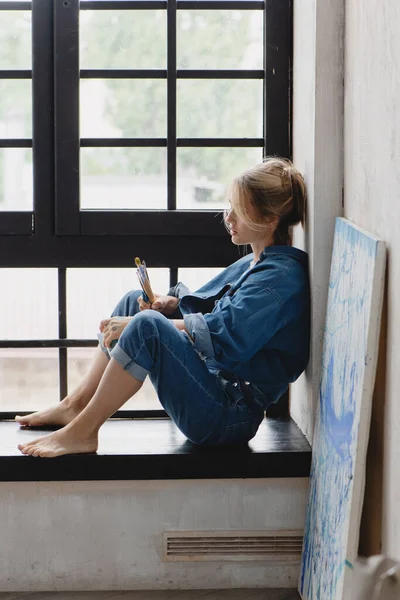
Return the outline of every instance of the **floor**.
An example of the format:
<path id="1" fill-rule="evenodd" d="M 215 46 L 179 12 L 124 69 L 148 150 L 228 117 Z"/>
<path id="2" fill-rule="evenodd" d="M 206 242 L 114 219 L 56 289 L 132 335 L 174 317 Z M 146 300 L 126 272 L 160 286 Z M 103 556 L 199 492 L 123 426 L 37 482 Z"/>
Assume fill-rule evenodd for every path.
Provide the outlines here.
<path id="1" fill-rule="evenodd" d="M 83 592 L 63 592 L 55 593 L 51 592 L 19 593 L 0 593 L 0 600 L 95 600 L 298 600 L 300 597 L 295 590 L 278 590 L 268 589 L 258 590 L 237 589 L 233 590 L 214 590 L 166 591 L 130 591 L 125 592 L 121 591 Z"/>

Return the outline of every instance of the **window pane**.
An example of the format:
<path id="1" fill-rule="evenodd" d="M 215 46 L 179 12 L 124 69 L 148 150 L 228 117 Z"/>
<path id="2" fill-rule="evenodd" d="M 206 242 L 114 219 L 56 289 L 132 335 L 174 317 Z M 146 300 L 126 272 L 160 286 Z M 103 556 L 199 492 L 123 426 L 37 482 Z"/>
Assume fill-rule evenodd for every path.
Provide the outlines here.
<path id="1" fill-rule="evenodd" d="M 263 127 L 262 109 L 263 105 L 263 80 L 243 80 L 223 79 L 221 80 L 179 80 L 177 88 L 177 125 L 179 137 L 262 137 Z"/>
<path id="2" fill-rule="evenodd" d="M 81 80 L 81 110 L 80 114 L 81 126 L 81 137 L 166 137 L 167 111 L 167 87 L 166 80 L 130 79 L 104 80 L 90 79 L 92 80 Z"/>
<path id="3" fill-rule="evenodd" d="M 177 14 L 177 56 L 178 68 L 203 69 L 263 69 L 263 11 L 219 11 L 215 10 L 211 11 L 179 10 Z"/>
<path id="4" fill-rule="evenodd" d="M 167 164 L 166 160 L 167 154 L 165 148 L 82 148 L 80 153 L 81 175 L 81 209 L 165 209 L 167 205 L 166 170 Z"/>
<path id="5" fill-rule="evenodd" d="M 178 280 L 186 284 L 193 293 L 214 277 L 224 270 L 224 268 L 220 268 L 179 268 L 178 273 Z"/>
<path id="6" fill-rule="evenodd" d="M 2 319 L 1 328 L 1 339 L 51 339 L 58 338 L 58 306 L 57 273 L 56 269 L 49 269 L 23 268 L 17 269 L 1 268 L 0 273 L 0 288 L 2 292 L 0 296 L 0 314 L 6 317 Z"/>
<path id="7" fill-rule="evenodd" d="M 33 411 L 50 406 L 59 400 L 58 375 L 58 349 L 49 349 L 28 348 L 24 349 L 0 349 L 0 407 L 2 411 Z"/>
<path id="8" fill-rule="evenodd" d="M 0 69 L 30 69 L 32 64 L 31 55 L 31 11 L 1 11 L 0 28 Z"/>
<path id="9" fill-rule="evenodd" d="M 31 95 L 32 85 L 30 80 L 3 80 L 0 80 L 0 138 L 32 138 L 32 102 Z"/>
<path id="10" fill-rule="evenodd" d="M 210 209 L 224 209 L 227 205 L 226 190 L 232 179 L 246 169 L 262 161 L 262 148 L 178 148 L 177 153 L 178 178 L 177 191 L 177 208 L 182 209 L 195 209 L 199 210 Z"/>
<path id="11" fill-rule="evenodd" d="M 123 10 L 97 11 L 81 11 L 80 16 L 80 46 L 81 68 L 126 68 L 130 69 L 151 68 L 166 68 L 166 11 L 160 10 Z"/>
<path id="12" fill-rule="evenodd" d="M 33 209 L 33 180 L 32 157 L 32 150 L 23 148 L 0 148 L 0 211 L 29 211 Z"/>
<path id="13" fill-rule="evenodd" d="M 76 338 L 95 339 L 98 331 L 101 319 L 108 318 L 118 302 L 126 293 L 133 289 L 138 289 L 139 285 L 135 268 L 84 268 L 80 269 L 67 269 L 67 307 L 68 327 L 67 332 L 69 338 Z M 169 288 L 169 269 L 148 268 L 148 272 L 153 290 L 157 293 L 166 293 Z M 146 259 L 140 255 L 140 248 L 132 251 L 132 264 L 136 255 L 139 255 L 141 259 Z"/>

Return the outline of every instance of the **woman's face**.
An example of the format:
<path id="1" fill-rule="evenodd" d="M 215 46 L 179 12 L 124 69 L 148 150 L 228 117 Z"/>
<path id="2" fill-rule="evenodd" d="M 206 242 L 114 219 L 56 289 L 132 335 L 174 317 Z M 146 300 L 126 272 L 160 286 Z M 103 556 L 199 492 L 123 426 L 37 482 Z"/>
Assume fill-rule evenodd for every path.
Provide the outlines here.
<path id="1" fill-rule="evenodd" d="M 225 216 L 225 222 L 228 227 L 232 243 L 239 245 L 251 244 L 258 241 L 259 237 L 265 237 L 265 233 L 256 231 L 248 226 L 248 225 L 235 211 L 230 200 L 230 207 Z M 247 207 L 247 212 L 251 220 L 255 220 L 255 208 L 251 205 Z"/>
<path id="2" fill-rule="evenodd" d="M 231 205 L 225 217 L 225 222 L 227 225 L 231 236 L 231 240 L 235 245 L 250 244 L 255 233 L 254 230 L 250 229 L 246 223 L 237 215 Z"/>

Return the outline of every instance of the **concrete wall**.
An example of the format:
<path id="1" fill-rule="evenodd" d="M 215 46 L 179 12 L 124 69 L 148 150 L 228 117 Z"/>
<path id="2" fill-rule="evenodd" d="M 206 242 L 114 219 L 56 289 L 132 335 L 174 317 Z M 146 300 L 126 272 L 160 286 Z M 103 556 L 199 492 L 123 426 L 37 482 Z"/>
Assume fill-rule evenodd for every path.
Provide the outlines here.
<path id="1" fill-rule="evenodd" d="M 305 174 L 309 196 L 309 214 L 305 235 L 297 231 L 294 244 L 309 251 L 312 282 L 312 355 L 306 375 L 292 386 L 291 414 L 311 441 L 319 383 L 324 321 L 334 223 L 334 217 L 342 214 L 351 221 L 383 238 L 388 243 L 388 267 L 367 466 L 366 492 L 360 536 L 360 552 L 366 555 L 383 552 L 396 559 L 400 559 L 400 481 L 397 464 L 400 453 L 400 405 L 397 392 L 400 386 L 400 346 L 395 343 L 400 336 L 400 283 L 396 276 L 400 275 L 400 30 L 400 3 L 396 0 L 362 0 L 296 0 L 294 7 L 294 112 L 293 136 L 295 165 Z M 343 188 L 344 210 L 341 202 Z"/>
<path id="2" fill-rule="evenodd" d="M 294 5 L 294 51 L 293 138 L 293 158 L 295 166 L 304 174 L 308 191 L 308 215 L 305 236 L 300 232 L 296 232 L 294 244 L 309 251 L 312 286 L 312 329 L 311 358 L 306 374 L 291 388 L 291 414 L 311 442 L 312 438 L 315 412 L 318 395 L 324 325 L 335 217 L 342 214 L 343 164 L 343 30 L 344 0 L 295 0 Z"/>
<path id="3" fill-rule="evenodd" d="M 302 533 L 308 493 L 308 478 L 289 479 L 157 481 L 2 483 L 0 487 L 0 591 L 124 590 L 147 589 L 277 588 L 296 588 L 300 564 L 280 557 L 271 563 L 263 555 L 260 560 L 212 560 L 184 562 L 164 562 L 163 557 L 162 532 L 191 531 L 246 531 L 253 534 L 270 530 L 293 530 Z"/>
<path id="4" fill-rule="evenodd" d="M 398 394 L 400 386 L 400 234 L 400 35 L 400 4 L 398 0 L 361 0 L 347 0 L 345 20 L 345 217 L 384 239 L 388 245 L 388 264 L 386 293 L 377 377 L 369 452 L 364 526 L 361 539 L 364 553 L 379 552 L 381 533 L 383 551 L 394 558 L 400 559 L 400 479 L 399 474 L 400 440 L 400 404 Z"/>

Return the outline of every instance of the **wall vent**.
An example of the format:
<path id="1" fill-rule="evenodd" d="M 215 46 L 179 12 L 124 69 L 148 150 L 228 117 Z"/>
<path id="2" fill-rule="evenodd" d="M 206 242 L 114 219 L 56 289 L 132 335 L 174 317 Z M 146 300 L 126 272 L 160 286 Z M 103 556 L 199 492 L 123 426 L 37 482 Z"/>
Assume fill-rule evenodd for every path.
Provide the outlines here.
<path id="1" fill-rule="evenodd" d="M 269 531 L 226 531 L 208 532 L 204 531 L 196 532 L 164 532 L 163 537 L 163 561 L 228 561 L 259 560 L 280 562 L 285 561 L 299 561 L 301 556 L 303 537 L 303 531 L 271 530 Z"/>

